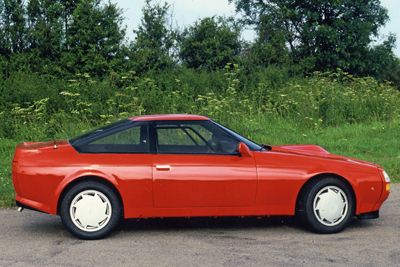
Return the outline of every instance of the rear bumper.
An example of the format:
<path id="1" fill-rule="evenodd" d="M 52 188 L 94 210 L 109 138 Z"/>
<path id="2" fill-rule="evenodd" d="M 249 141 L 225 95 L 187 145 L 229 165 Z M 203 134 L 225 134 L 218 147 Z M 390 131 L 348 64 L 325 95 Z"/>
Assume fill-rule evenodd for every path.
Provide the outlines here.
<path id="1" fill-rule="evenodd" d="M 16 205 L 19 207 L 42 212 L 56 215 L 56 213 L 52 213 L 50 207 L 50 206 L 24 198 L 20 197 L 21 196 L 16 195 L 15 199 L 16 201 Z"/>
<path id="2" fill-rule="evenodd" d="M 22 208 L 31 210 L 45 213 L 45 212 L 30 206 L 22 203 L 18 201 L 16 201 L 16 204 L 17 206 Z"/>

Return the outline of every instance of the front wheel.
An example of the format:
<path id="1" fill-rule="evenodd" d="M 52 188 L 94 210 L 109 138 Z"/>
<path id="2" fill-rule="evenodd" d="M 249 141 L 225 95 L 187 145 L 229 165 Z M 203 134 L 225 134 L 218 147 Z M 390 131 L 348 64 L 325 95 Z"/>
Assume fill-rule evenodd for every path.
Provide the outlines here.
<path id="1" fill-rule="evenodd" d="M 314 180 L 306 186 L 299 197 L 297 205 L 297 215 L 300 220 L 305 226 L 318 233 L 330 234 L 340 232 L 350 223 L 351 219 L 354 215 L 355 200 L 352 192 L 348 185 L 341 180 L 331 177 L 327 177 L 320 180 Z"/>
<path id="2" fill-rule="evenodd" d="M 86 181 L 78 184 L 69 190 L 66 194 L 61 203 L 60 212 L 61 219 L 64 225 L 70 233 L 79 238 L 84 239 L 99 239 L 104 237 L 110 233 L 118 223 L 121 215 L 121 207 L 118 199 L 112 189 L 105 185 L 104 184 L 92 181 Z"/>

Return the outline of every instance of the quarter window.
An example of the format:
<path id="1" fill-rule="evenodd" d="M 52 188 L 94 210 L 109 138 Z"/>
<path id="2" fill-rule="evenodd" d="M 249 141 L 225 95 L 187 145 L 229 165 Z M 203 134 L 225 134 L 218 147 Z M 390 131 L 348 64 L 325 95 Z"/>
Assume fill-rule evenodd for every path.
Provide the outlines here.
<path id="1" fill-rule="evenodd" d="M 148 153 L 150 150 L 149 141 L 149 137 L 148 122 L 136 122 L 109 129 L 103 133 L 87 140 L 81 142 L 81 144 L 77 145 L 77 150 L 82 153 Z"/>

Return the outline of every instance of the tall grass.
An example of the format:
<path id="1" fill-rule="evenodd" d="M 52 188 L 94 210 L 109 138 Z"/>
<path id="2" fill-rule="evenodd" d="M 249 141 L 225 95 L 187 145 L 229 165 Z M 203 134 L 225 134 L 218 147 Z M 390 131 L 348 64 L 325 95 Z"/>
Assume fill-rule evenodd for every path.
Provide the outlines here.
<path id="1" fill-rule="evenodd" d="M 238 116 L 254 118 L 262 114 L 272 119 L 281 118 L 289 118 L 308 128 L 314 128 L 378 120 L 387 121 L 399 119 L 400 101 L 399 93 L 389 84 L 379 84 L 373 78 L 355 78 L 340 71 L 336 73 L 317 73 L 307 78 L 289 77 L 283 70 L 280 76 L 270 70 L 254 74 L 244 74 L 238 65 L 228 64 L 224 70 L 211 73 L 202 71 L 197 73 L 193 70 L 184 68 L 160 73 L 149 73 L 140 77 L 133 72 L 119 74 L 111 73 L 110 77 L 103 80 L 93 78 L 86 74 L 77 74 L 75 79 L 64 81 L 32 74 L 15 74 L 4 80 L 1 85 L 0 122 L 3 126 L 0 132 L 1 136 L 14 139 L 23 133 L 23 128 L 35 127 L 40 124 L 45 134 L 51 138 L 62 129 L 64 122 L 84 122 L 90 125 L 107 122 L 123 117 L 141 114 L 168 113 L 196 113 L 212 117 L 224 123 L 237 119 Z M 284 81 L 278 77 L 286 77 Z M 29 137 L 23 134 L 23 138 Z"/>

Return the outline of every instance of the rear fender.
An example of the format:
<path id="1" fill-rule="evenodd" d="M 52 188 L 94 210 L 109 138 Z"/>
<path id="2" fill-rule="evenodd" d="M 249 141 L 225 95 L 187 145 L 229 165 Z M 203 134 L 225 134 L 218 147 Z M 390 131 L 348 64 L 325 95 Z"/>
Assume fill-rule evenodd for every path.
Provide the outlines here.
<path id="1" fill-rule="evenodd" d="M 55 192 L 55 196 L 57 200 L 57 205 L 54 207 L 52 207 L 52 213 L 55 214 L 57 213 L 57 208 L 59 200 L 60 202 L 60 197 L 65 188 L 70 184 L 78 179 L 85 177 L 97 177 L 106 180 L 111 183 L 114 187 L 118 187 L 118 182 L 116 178 L 113 176 L 107 174 L 98 170 L 93 170 L 88 169 L 84 170 L 80 170 L 74 173 L 72 173 L 66 176 L 58 186 Z"/>

